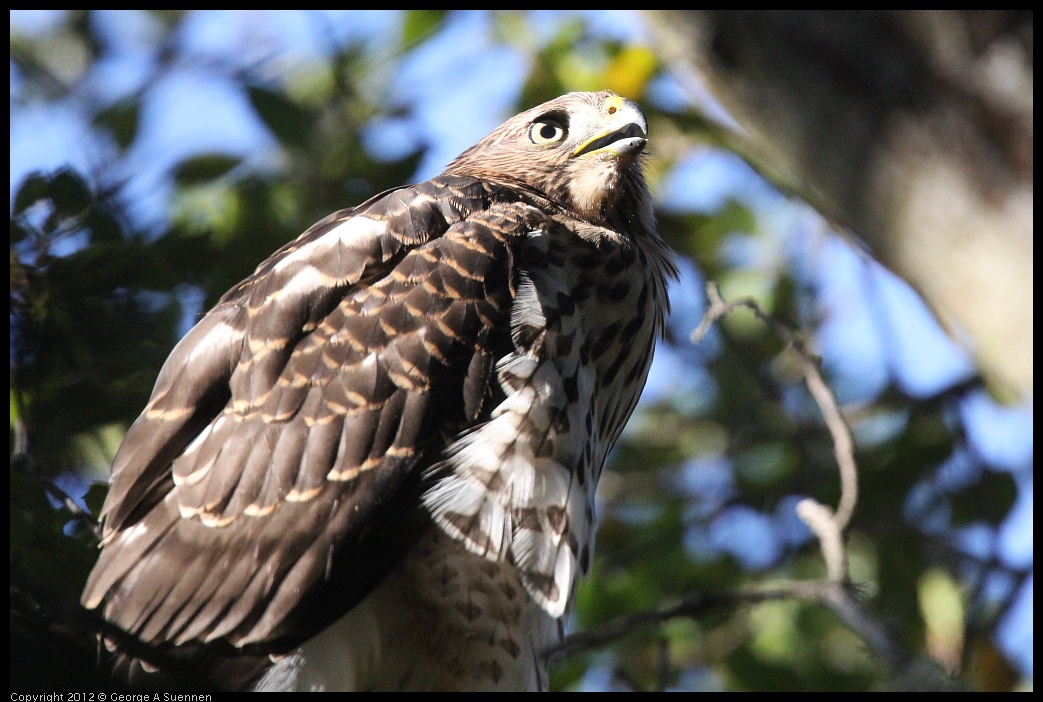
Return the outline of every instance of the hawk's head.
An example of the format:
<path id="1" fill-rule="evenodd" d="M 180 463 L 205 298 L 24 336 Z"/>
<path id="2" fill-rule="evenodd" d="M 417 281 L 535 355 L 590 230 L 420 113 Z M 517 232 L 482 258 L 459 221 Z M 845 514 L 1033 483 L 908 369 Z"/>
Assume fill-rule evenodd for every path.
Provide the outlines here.
<path id="1" fill-rule="evenodd" d="M 647 189 L 636 162 L 647 142 L 647 121 L 638 105 L 609 91 L 594 93 L 569 93 L 515 116 L 458 157 L 446 170 L 450 173 L 506 182 L 533 190 L 595 224 L 606 225 L 611 213 L 621 211 L 645 211 L 648 205 Z"/>

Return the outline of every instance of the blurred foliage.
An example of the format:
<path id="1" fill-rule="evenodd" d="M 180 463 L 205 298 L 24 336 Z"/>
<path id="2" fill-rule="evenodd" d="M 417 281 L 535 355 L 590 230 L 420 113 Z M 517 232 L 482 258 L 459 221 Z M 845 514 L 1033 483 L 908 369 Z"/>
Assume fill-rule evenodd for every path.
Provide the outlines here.
<path id="1" fill-rule="evenodd" d="M 372 83 L 397 63 L 436 40 L 455 15 L 441 11 L 409 11 L 379 57 L 370 45 L 326 39 L 328 55 L 276 80 L 264 65 L 225 65 L 211 56 L 197 56 L 178 39 L 189 14 L 155 11 L 144 15 L 158 58 L 142 87 L 107 103 L 83 87 L 112 51 L 92 11 L 71 11 L 38 36 L 11 33 L 12 110 L 70 104 L 87 116 L 106 163 L 90 174 L 67 168 L 32 174 L 14 188 L 11 216 L 12 647 L 29 652 L 12 661 L 13 680 L 44 681 L 48 673 L 24 662 L 35 654 L 49 672 L 80 664 L 90 633 L 65 630 L 62 644 L 32 628 L 73 609 L 93 558 L 89 533 L 47 502 L 43 480 L 102 477 L 121 436 L 144 405 L 158 369 L 190 319 L 197 317 L 271 252 L 319 218 L 414 177 L 425 148 L 391 158 L 370 153 L 361 134 L 378 119 L 410 117 L 413 106 L 392 100 Z M 779 340 L 761 324 L 738 316 L 718 326 L 710 350 L 693 347 L 687 336 L 697 319 L 674 322 L 668 343 L 704 391 L 693 398 L 689 384 L 634 417 L 603 479 L 601 522 L 593 574 L 581 587 L 572 628 L 591 629 L 622 615 L 652 609 L 692 591 L 718 591 L 777 580 L 823 577 L 817 546 L 792 514 L 797 495 L 835 505 L 839 493 L 832 442 Z M 1015 500 L 1014 478 L 985 464 L 969 446 L 954 405 L 977 384 L 972 380 L 926 398 L 912 398 L 896 384 L 848 413 L 854 429 L 891 417 L 891 430 L 858 449 L 861 497 L 850 532 L 851 565 L 864 590 L 868 609 L 915 658 L 939 654 L 968 688 L 1009 690 L 1018 678 L 993 641 L 993 632 L 1027 573 L 1010 571 L 994 558 L 969 555 L 960 549 L 955 530 L 968 524 L 994 533 Z M 859 690 L 916 687 L 875 658 L 858 636 L 815 602 L 786 601 L 722 608 L 698 619 L 679 619 L 635 629 L 609 646 L 568 656 L 552 671 L 554 688 L 794 690 Z M 516 107 L 520 110 L 569 90 L 610 88 L 643 102 L 656 134 L 670 135 L 670 147 L 655 151 L 649 164 L 653 186 L 665 179 L 685 152 L 719 142 L 701 112 L 661 108 L 648 99 L 649 85 L 666 70 L 653 48 L 599 35 L 583 15 L 558 15 L 542 33 L 525 13 L 492 14 L 489 40 L 509 45 L 530 59 Z M 149 112 L 150 87 L 176 68 L 201 64 L 239 89 L 276 144 L 276 166 L 263 166 L 218 150 L 191 155 L 170 166 L 168 216 L 159 224 L 132 224 L 130 197 L 117 167 L 137 145 Z M 771 234 L 750 205 L 730 198 L 711 211 L 661 211 L 661 232 L 674 249 L 727 291 L 754 291 L 761 303 L 793 328 L 815 332 L 815 289 L 780 255 L 769 268 L 737 267 L 725 252 L 737 234 L 770 249 Z M 1004 596 L 984 587 L 989 579 L 1007 582 Z M 958 481 L 947 466 L 962 460 Z M 101 495 L 92 491 L 89 506 L 96 511 Z"/>

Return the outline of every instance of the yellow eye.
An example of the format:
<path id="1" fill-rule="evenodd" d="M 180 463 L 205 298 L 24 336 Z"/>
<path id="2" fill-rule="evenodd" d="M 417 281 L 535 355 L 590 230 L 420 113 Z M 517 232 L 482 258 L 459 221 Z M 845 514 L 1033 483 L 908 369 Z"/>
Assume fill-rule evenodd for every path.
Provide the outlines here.
<path id="1" fill-rule="evenodd" d="M 529 131 L 529 137 L 532 143 L 539 145 L 551 145 L 558 144 L 564 141 L 567 135 L 567 128 L 555 120 L 546 119 L 533 123 Z"/>

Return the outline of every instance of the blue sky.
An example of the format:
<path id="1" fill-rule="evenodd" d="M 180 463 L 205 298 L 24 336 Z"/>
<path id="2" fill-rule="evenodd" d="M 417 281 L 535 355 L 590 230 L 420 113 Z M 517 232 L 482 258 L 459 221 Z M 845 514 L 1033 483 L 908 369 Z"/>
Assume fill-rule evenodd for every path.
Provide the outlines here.
<path id="1" fill-rule="evenodd" d="M 816 341 L 827 369 L 835 375 L 841 401 L 856 403 L 870 398 L 893 377 L 912 395 L 930 395 L 972 372 L 972 361 L 943 334 L 918 296 L 903 283 L 825 229 L 816 217 L 781 196 L 736 157 L 716 150 L 692 148 L 657 190 L 662 206 L 679 210 L 711 212 L 730 196 L 741 199 L 757 213 L 761 226 L 774 232 L 769 239 L 736 236 L 729 246 L 737 264 L 770 276 L 775 257 L 766 255 L 765 246 L 775 247 L 821 289 L 822 323 Z M 417 171 L 417 181 L 436 175 L 448 161 L 508 117 L 530 66 L 530 56 L 516 46 L 506 47 L 492 37 L 487 16 L 479 12 L 454 15 L 439 39 L 411 54 L 405 62 L 388 67 L 386 81 L 373 87 L 395 100 L 417 106 L 414 119 L 377 122 L 367 134 L 367 143 L 376 154 L 397 155 L 419 140 L 434 145 Z M 202 65 L 169 72 L 152 88 L 140 136 L 117 178 L 127 177 L 128 199 L 138 204 L 134 216 L 144 225 L 166 217 L 170 166 L 186 156 L 215 149 L 244 157 L 259 165 L 276 160 L 275 143 L 240 94 Z M 351 12 L 204 11 L 192 14 L 179 40 L 202 55 L 270 70 L 274 79 L 324 55 L 322 36 L 361 40 L 379 48 L 381 36 L 398 30 L 400 16 L 391 11 Z M 958 407 L 975 449 L 996 468 L 1019 475 L 1019 499 L 1000 535 L 999 554 L 1012 565 L 1032 564 L 1032 541 L 1032 406 L 1001 407 L 983 393 L 974 393 Z M 16 107 L 11 101 L 11 194 L 27 172 L 69 163 L 88 174 L 109 161 L 110 152 L 91 138 L 89 119 L 76 105 Z M 156 59 L 149 19 L 138 12 L 112 11 L 101 14 L 104 33 L 118 50 L 79 88 L 87 97 L 105 104 L 142 85 Z M 1003 629 L 1002 642 L 1028 675 L 1032 672 L 1032 580 Z M 684 275 L 673 292 L 676 325 L 693 327 L 701 311 L 695 303 L 703 282 L 693 267 L 683 266 Z M 643 402 L 650 402 L 675 392 L 682 360 L 669 350 L 659 352 Z M 584 13 L 599 33 L 627 40 L 642 40 L 641 20 L 623 11 Z M 27 32 L 44 31 L 61 11 L 11 11 L 11 24 Z M 685 104 L 691 99 L 667 78 L 654 84 L 649 92 L 658 104 Z M 535 14 L 536 29 L 549 27 L 561 13 Z M 686 381 L 694 394 L 701 383 L 697 375 Z M 12 99 L 20 87 L 12 70 Z"/>

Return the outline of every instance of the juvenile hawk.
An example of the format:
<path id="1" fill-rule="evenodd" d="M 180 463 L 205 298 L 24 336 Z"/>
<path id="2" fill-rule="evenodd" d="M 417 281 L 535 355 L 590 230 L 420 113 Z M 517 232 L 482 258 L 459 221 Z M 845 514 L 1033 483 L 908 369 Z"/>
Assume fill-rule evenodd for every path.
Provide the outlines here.
<path id="1" fill-rule="evenodd" d="M 667 308 L 666 283 L 675 270 L 658 235 L 640 163 L 648 125 L 638 105 L 608 92 L 568 94 L 515 116 L 452 162 L 443 174 L 425 182 L 391 190 L 325 218 L 273 255 L 223 297 L 175 348 L 160 373 L 152 397 L 117 453 L 104 513 L 105 536 L 100 557 L 85 587 L 82 603 L 140 640 L 200 662 L 217 686 L 287 689 L 542 689 L 547 683 L 543 651 L 558 640 L 578 576 L 590 563 L 595 488 L 605 459 L 638 401 Z"/>

